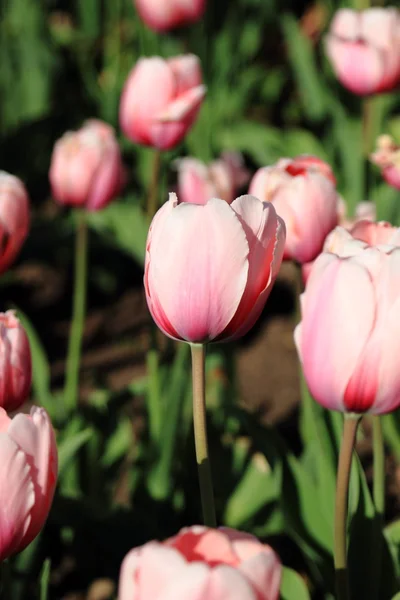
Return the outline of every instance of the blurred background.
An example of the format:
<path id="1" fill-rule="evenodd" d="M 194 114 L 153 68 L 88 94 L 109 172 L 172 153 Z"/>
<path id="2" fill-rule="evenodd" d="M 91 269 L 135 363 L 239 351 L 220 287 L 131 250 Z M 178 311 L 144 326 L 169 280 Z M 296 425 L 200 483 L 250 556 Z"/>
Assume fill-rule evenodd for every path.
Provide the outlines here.
<path id="1" fill-rule="evenodd" d="M 151 325 L 142 285 L 147 220 L 143 210 L 151 173 L 152 150 L 136 146 L 119 134 L 118 113 L 121 90 L 128 73 L 140 56 L 160 55 L 166 57 L 191 51 L 200 57 L 208 92 L 197 123 L 179 148 L 163 154 L 159 203 L 176 187 L 176 158 L 189 155 L 208 162 L 226 151 L 241 152 L 250 173 L 283 157 L 311 153 L 331 163 L 350 216 L 360 200 L 375 200 L 379 217 L 400 225 L 397 192 L 385 184 L 365 159 L 379 133 L 387 132 L 400 140 L 399 95 L 391 94 L 377 98 L 369 139 L 362 144 L 361 100 L 343 89 L 334 77 L 324 53 L 323 38 L 334 11 L 344 4 L 336 1 L 266 0 L 210 0 L 203 21 L 161 36 L 143 25 L 131 0 L 0 0 L 0 168 L 22 178 L 30 194 L 33 215 L 30 235 L 13 269 L 0 279 L 1 309 L 18 308 L 31 339 L 34 365 L 33 402 L 47 407 L 58 433 L 60 456 L 60 484 L 48 524 L 40 538 L 14 561 L 13 600 L 39 597 L 38 579 L 40 572 L 49 578 L 49 598 L 68 600 L 106 600 L 114 597 L 120 563 L 127 550 L 150 539 L 167 537 L 184 525 L 201 521 L 191 421 L 191 387 L 187 349 L 159 336 L 156 351 L 151 342 Z M 316 598 L 331 598 L 330 548 L 312 500 L 316 488 L 301 475 L 305 433 L 299 427 L 299 391 L 298 364 L 292 336 L 295 321 L 294 270 L 285 264 L 260 322 L 237 346 L 210 347 L 207 365 L 210 436 L 219 520 L 228 525 L 248 530 L 269 541 L 278 550 L 284 563 L 301 573 Z M 51 199 L 48 173 L 53 144 L 66 130 L 78 128 L 86 118 L 101 118 L 116 128 L 129 178 L 122 197 L 102 211 L 90 215 L 89 295 L 81 373 L 80 405 L 76 413 L 66 419 L 61 400 L 71 309 L 73 266 L 74 216 Z M 395 516 L 400 496 L 393 462 L 389 510 Z M 280 504 L 283 476 L 289 505 Z M 308 531 L 307 510 L 315 521 Z M 368 435 L 364 450 L 368 461 Z"/>

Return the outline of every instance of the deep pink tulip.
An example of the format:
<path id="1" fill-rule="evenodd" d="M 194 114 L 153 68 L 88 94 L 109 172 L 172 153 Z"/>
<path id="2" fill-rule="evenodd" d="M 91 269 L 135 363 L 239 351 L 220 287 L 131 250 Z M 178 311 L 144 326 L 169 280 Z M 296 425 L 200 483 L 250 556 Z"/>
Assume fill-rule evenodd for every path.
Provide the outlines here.
<path id="1" fill-rule="evenodd" d="M 282 568 L 279 559 L 271 547 L 262 544 L 252 535 L 225 528 L 217 530 L 199 526 L 194 526 L 180 531 L 178 535 L 163 542 L 152 541 L 141 547 L 131 550 L 125 558 L 121 568 L 119 588 L 119 600 L 228 600 L 278 600 Z"/>
<path id="2" fill-rule="evenodd" d="M 207 0 L 134 0 L 140 16 L 148 27 L 156 31 L 166 31 L 176 27 L 196 22 L 201 18 L 205 10 Z"/>
<path id="3" fill-rule="evenodd" d="M 242 336 L 254 325 L 264 306 L 280 267 L 284 250 L 285 230 L 283 221 L 278 217 L 272 205 L 251 196 L 240 196 L 229 205 L 226 201 L 213 198 L 204 205 L 189 203 L 179 203 L 175 194 L 170 194 L 170 199 L 155 215 L 148 234 L 144 281 L 148 306 L 154 320 L 163 332 L 174 339 L 197 343 L 230 339 Z"/>
<path id="4" fill-rule="evenodd" d="M 4 272 L 12 263 L 15 259 L 21 248 L 27 236 L 30 223 L 29 198 L 25 187 L 19 178 L 0 170 L 0 274 Z"/>
<path id="5" fill-rule="evenodd" d="M 241 155 L 236 153 L 223 153 L 221 158 L 212 162 L 208 165 L 194 158 L 185 158 L 177 160 L 178 174 L 178 195 L 181 201 L 196 204 L 206 204 L 208 200 L 214 197 L 223 199 L 230 204 L 234 200 L 238 189 L 247 183 L 248 179 L 248 172 L 244 167 Z"/>
<path id="6" fill-rule="evenodd" d="M 377 151 L 371 155 L 371 161 L 381 168 L 381 172 L 383 177 L 388 184 L 393 187 L 400 190 L 400 146 L 396 144 L 391 136 L 387 135 L 381 135 L 377 141 Z"/>
<path id="7" fill-rule="evenodd" d="M 30 415 L 20 413 L 10 420 L 4 409 L 0 408 L 0 452 L 1 458 L 0 475 L 2 499 L 0 503 L 0 561 L 24 549 L 38 534 L 44 525 L 51 506 L 57 479 L 57 451 L 54 433 L 49 417 L 44 409 L 33 406 Z"/>
<path id="8" fill-rule="evenodd" d="M 51 184 L 53 196 L 60 204 L 78 207 L 84 207 L 88 210 L 95 211 L 105 207 L 109 203 L 118 196 L 124 184 L 125 176 L 120 150 L 112 127 L 100 120 L 89 120 L 77 131 L 65 133 L 56 143 L 53 152 L 49 176 Z"/>
<path id="9" fill-rule="evenodd" d="M 366 222 L 355 225 L 353 236 L 341 227 L 330 238 L 330 251 L 320 255 L 312 268 L 305 292 L 301 297 L 302 319 L 295 332 L 296 343 L 309 389 L 316 400 L 327 408 L 346 412 L 383 414 L 394 410 L 400 405 L 400 371 L 398 367 L 398 358 L 400 351 L 400 264 L 399 231 L 386 224 Z"/>
<path id="10" fill-rule="evenodd" d="M 294 159 L 281 159 L 273 166 L 259 169 L 254 176 L 250 184 L 249 193 L 273 204 L 278 214 L 285 222 L 287 234 L 284 258 L 296 261 L 301 264 L 313 261 L 321 251 L 327 234 L 337 225 L 338 219 L 337 207 L 338 203 L 338 197 L 334 184 L 334 176 L 328 164 L 315 157 L 309 156 L 300 156 Z"/>
<path id="11" fill-rule="evenodd" d="M 400 82 L 400 12 L 394 8 L 371 8 L 360 12 L 349 9 L 340 9 L 336 14 L 332 22 L 326 45 L 327 51 L 336 75 L 341 83 L 352 92 L 359 95 L 368 95 L 390 91 L 396 88 Z"/>
<path id="12" fill-rule="evenodd" d="M 5 313 L 0 313 L 0 406 L 8 411 L 13 411 L 19 408 L 26 400 L 30 390 L 31 384 L 31 355 L 29 343 L 27 336 L 19 320 L 15 315 L 14 311 L 10 310 Z"/>
<path id="13" fill-rule="evenodd" d="M 136 143 L 153 147 L 162 150 L 173 148 L 182 140 L 195 121 L 205 95 L 206 89 L 202 82 L 202 76 L 199 58 L 193 55 L 185 55 L 165 60 L 159 57 L 141 58 L 130 73 L 124 87 L 120 105 L 120 121 L 122 130 L 127 137 Z"/>

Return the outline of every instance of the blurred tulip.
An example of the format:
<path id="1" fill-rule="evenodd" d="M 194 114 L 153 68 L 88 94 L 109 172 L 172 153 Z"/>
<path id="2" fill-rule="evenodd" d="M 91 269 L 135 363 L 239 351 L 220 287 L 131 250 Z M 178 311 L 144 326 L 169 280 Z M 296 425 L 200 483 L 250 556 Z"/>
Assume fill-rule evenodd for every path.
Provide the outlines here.
<path id="1" fill-rule="evenodd" d="M 249 193 L 265 201 L 271 202 L 285 222 L 287 234 L 284 258 L 293 260 L 301 264 L 314 260 L 321 251 L 327 234 L 335 227 L 338 221 L 337 207 L 338 203 L 338 196 L 334 185 L 335 179 L 329 165 L 316 157 L 308 156 L 300 156 L 294 159 L 281 159 L 273 166 L 259 169 L 254 176 L 250 184 Z"/>
<path id="2" fill-rule="evenodd" d="M 178 174 L 178 195 L 182 202 L 198 204 L 206 204 L 213 196 L 224 200 L 230 204 L 234 199 L 238 189 L 247 183 L 248 179 L 248 172 L 244 167 L 241 155 L 236 153 L 223 153 L 220 159 L 214 161 L 207 165 L 196 159 L 190 158 L 185 158 L 177 160 Z"/>
<path id="3" fill-rule="evenodd" d="M 397 87 L 400 82 L 400 12 L 394 8 L 372 8 L 359 12 L 349 9 L 340 9 L 336 14 L 332 22 L 326 45 L 328 55 L 331 61 L 336 75 L 341 83 L 352 92 L 359 95 L 367 95 L 391 91 Z"/>
<path id="4" fill-rule="evenodd" d="M 60 204 L 78 207 L 84 207 L 88 210 L 95 211 L 105 207 L 109 203 L 118 196 L 124 184 L 125 175 L 119 147 L 112 127 L 99 120 L 88 120 L 79 131 L 65 133 L 56 143 L 53 152 L 49 174 L 53 196 Z"/>
<path id="5" fill-rule="evenodd" d="M 136 7 L 140 16 L 148 27 L 156 31 L 165 31 L 180 26 L 196 22 L 201 18 L 205 10 L 207 0 L 135 0 Z"/>
<path id="6" fill-rule="evenodd" d="M 130 551 L 123 561 L 120 575 L 119 592 L 119 600 L 227 600 L 278 600 L 282 568 L 279 559 L 271 547 L 262 544 L 252 535 L 225 528 L 216 530 L 198 526 L 182 529 L 176 536 L 161 543 L 153 541 Z"/>
<path id="7" fill-rule="evenodd" d="M 331 237 L 330 252 L 325 252 L 315 261 L 304 293 L 301 298 L 302 320 L 295 332 L 296 343 L 309 389 L 315 400 L 327 408 L 346 412 L 383 414 L 394 410 L 400 405 L 400 371 L 398 367 L 398 356 L 400 352 L 400 264 L 399 231 L 386 224 L 364 222 L 355 226 L 353 235 L 339 227 Z"/>
<path id="8" fill-rule="evenodd" d="M 389 185 L 400 190 L 400 147 L 396 144 L 391 136 L 387 135 L 381 135 L 377 141 L 377 151 L 371 155 L 371 161 L 381 168 L 382 176 Z"/>
<path id="9" fill-rule="evenodd" d="M 0 171 L 0 274 L 4 272 L 11 264 L 15 259 L 21 248 L 27 236 L 30 224 L 29 201 L 27 192 L 24 185 L 18 178 L 3 171 Z"/>
<path id="10" fill-rule="evenodd" d="M 124 87 L 120 105 L 120 121 L 122 130 L 127 137 L 136 143 L 154 147 L 160 150 L 170 149 L 177 145 L 185 136 L 195 121 L 205 95 L 206 89 L 202 82 L 202 77 L 199 59 L 193 55 L 185 55 L 165 60 L 159 57 L 141 58 L 130 73 Z"/>
<path id="11" fill-rule="evenodd" d="M 166 335 L 175 339 L 197 343 L 230 339 L 242 336 L 254 325 L 264 306 L 280 267 L 284 249 L 285 229 L 283 221 L 277 216 L 271 204 L 262 202 L 251 196 L 242 196 L 233 201 L 231 205 L 220 199 L 211 199 L 204 206 L 191 203 L 179 203 L 175 194 L 170 194 L 170 199 L 155 215 L 148 234 L 144 281 L 148 306 L 155 322 Z"/>
<path id="12" fill-rule="evenodd" d="M 1 469 L 0 476 L 2 495 L 0 506 L 0 561 L 24 549 L 38 534 L 44 525 L 51 506 L 57 479 L 57 451 L 54 433 L 49 417 L 43 408 L 33 407 L 30 414 L 18 414 L 11 420 L 4 410 L 0 407 L 0 441 Z"/>
<path id="13" fill-rule="evenodd" d="M 15 315 L 14 311 L 10 310 L 5 313 L 0 313 L 0 406 L 8 411 L 13 411 L 19 408 L 26 400 L 30 390 L 31 384 L 31 355 L 29 343 L 27 336 L 20 322 Z"/>

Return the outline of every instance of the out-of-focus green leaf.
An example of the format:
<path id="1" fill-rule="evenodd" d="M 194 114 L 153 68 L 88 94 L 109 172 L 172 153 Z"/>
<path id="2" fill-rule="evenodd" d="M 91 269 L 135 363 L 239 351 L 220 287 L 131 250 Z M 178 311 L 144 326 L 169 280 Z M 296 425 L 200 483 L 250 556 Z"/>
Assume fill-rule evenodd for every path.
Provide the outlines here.
<path id="1" fill-rule="evenodd" d="M 325 100 L 326 92 L 323 86 L 323 79 L 317 66 L 315 60 L 315 54 L 310 42 L 302 33 L 298 22 L 293 15 L 288 13 L 283 15 L 282 22 L 283 30 L 288 50 L 289 56 L 297 83 L 305 113 L 311 120 L 318 120 L 324 117 L 326 113 L 326 105 Z"/>
<path id="2" fill-rule="evenodd" d="M 274 162 L 282 155 L 283 139 L 282 133 L 276 128 L 266 126 L 262 124 L 249 121 L 242 121 L 231 126 L 221 131 L 219 141 L 222 148 L 228 150 L 235 149 L 247 153 L 260 166 L 265 166 Z"/>
<path id="3" fill-rule="evenodd" d="M 50 575 L 51 567 L 51 559 L 46 559 L 43 564 L 42 570 L 40 576 L 40 600 L 47 600 L 49 592 Z"/>
<path id="4" fill-rule="evenodd" d="M 131 421 L 127 418 L 120 420 L 116 429 L 108 438 L 106 442 L 106 446 L 101 461 L 104 466 L 108 467 L 121 459 L 129 450 L 132 444 L 133 434 Z"/>
<path id="5" fill-rule="evenodd" d="M 59 469 L 59 478 L 61 479 L 66 469 L 74 458 L 77 453 L 88 441 L 93 433 L 92 429 L 89 427 L 72 435 L 66 435 L 62 441 L 58 445 Z"/>
<path id="6" fill-rule="evenodd" d="M 310 600 L 310 595 L 307 587 L 304 581 L 299 574 L 295 571 L 287 567 L 283 567 L 281 587 L 280 592 L 281 596 L 281 600 Z"/>
<path id="7" fill-rule="evenodd" d="M 285 154 L 291 157 L 301 154 L 310 154 L 315 155 L 328 162 L 331 162 L 321 141 L 314 135 L 311 132 L 304 129 L 289 129 L 285 132 L 284 139 Z"/>

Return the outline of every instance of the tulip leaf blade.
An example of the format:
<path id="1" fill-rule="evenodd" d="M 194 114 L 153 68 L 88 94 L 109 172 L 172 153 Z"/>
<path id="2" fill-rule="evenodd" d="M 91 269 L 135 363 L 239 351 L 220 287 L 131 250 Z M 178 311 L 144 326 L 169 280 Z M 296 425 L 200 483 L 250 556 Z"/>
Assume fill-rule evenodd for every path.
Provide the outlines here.
<path id="1" fill-rule="evenodd" d="M 280 593 L 281 600 L 310 600 L 310 595 L 306 584 L 303 578 L 295 571 L 287 567 L 283 567 Z"/>

